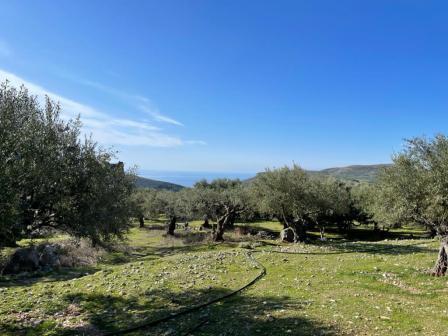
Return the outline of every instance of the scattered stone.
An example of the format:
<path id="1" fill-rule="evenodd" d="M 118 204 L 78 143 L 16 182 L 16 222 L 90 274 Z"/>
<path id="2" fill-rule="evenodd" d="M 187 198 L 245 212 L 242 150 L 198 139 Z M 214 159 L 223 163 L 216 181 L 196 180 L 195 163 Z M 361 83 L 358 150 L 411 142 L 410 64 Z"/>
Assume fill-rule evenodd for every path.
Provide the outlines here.
<path id="1" fill-rule="evenodd" d="M 280 233 L 280 240 L 284 242 L 295 242 L 295 236 L 294 231 L 290 228 L 285 228 L 287 229 L 283 229 Z"/>

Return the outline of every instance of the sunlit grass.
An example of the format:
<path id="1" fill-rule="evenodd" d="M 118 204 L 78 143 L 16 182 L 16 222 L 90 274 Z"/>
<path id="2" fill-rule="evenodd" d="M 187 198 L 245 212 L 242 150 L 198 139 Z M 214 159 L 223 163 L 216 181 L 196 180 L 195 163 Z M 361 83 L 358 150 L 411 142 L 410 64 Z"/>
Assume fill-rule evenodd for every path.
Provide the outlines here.
<path id="1" fill-rule="evenodd" d="M 128 236 L 128 248 L 107 254 L 91 272 L 67 274 L 62 278 L 31 278 L 28 282 L 0 281 L 0 335 L 57 335 L 96 334 L 109 330 L 115 330 L 160 317 L 229 293 L 253 279 L 260 271 L 245 254 L 250 253 L 267 268 L 267 275 L 249 289 L 236 296 L 207 308 L 161 324 L 154 328 L 137 331 L 132 335 L 179 335 L 205 319 L 209 322 L 201 326 L 194 335 L 398 335 L 444 335 L 448 326 L 447 310 L 444 298 L 448 291 L 446 278 L 432 278 L 426 271 L 433 266 L 437 254 L 438 242 L 433 240 L 408 240 L 369 242 L 328 241 L 315 244 L 283 244 L 271 240 L 268 245 L 253 245 L 248 249 L 237 248 L 238 244 L 231 242 L 216 244 L 208 240 L 187 243 L 185 236 L 201 234 L 196 230 L 180 232 L 176 238 L 165 237 L 162 229 L 132 228 Z M 278 222 L 260 222 L 253 224 L 259 228 L 278 232 L 282 228 Z M 192 229 L 201 225 L 199 221 L 191 224 Z"/>

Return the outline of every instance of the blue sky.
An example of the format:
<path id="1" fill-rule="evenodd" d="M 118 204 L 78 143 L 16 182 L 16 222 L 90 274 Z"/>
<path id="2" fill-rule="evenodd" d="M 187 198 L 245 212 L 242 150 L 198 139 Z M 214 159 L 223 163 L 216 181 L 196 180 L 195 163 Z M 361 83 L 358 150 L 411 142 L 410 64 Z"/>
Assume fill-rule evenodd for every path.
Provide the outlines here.
<path id="1" fill-rule="evenodd" d="M 343 1 L 135 1 L 1 1 L 0 20 L 0 78 L 8 77 L 13 84 L 24 83 L 36 94 L 48 94 L 62 102 L 66 117 L 80 113 L 87 132 L 105 146 L 113 146 L 128 165 L 138 165 L 142 171 L 152 170 L 230 172 L 256 172 L 268 167 L 297 163 L 310 170 L 336 166 L 390 162 L 391 153 L 400 150 L 403 138 L 448 132 L 448 3 L 444 1 Z"/>

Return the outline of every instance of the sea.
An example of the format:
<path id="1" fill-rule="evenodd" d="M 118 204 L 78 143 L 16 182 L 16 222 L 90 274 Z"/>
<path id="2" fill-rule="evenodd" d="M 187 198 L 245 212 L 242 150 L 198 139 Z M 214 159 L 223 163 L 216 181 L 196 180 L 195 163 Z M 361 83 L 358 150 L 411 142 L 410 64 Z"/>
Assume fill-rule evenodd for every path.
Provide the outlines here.
<path id="1" fill-rule="evenodd" d="M 175 171 L 168 171 L 146 170 L 138 170 L 137 174 L 140 176 L 151 179 L 162 181 L 169 182 L 187 187 L 192 187 L 196 182 L 200 180 L 205 179 L 209 181 L 219 178 L 224 178 L 245 180 L 253 177 L 257 174 L 255 173 L 222 172 L 209 172 Z"/>

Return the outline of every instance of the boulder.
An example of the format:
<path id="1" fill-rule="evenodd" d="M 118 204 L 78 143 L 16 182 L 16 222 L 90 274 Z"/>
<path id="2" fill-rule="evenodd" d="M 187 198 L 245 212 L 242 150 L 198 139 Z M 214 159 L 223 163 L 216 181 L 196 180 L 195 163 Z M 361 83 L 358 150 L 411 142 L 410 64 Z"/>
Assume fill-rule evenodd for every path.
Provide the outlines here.
<path id="1" fill-rule="evenodd" d="M 30 247 L 28 248 L 22 248 L 18 249 L 11 255 L 6 263 L 4 268 L 2 271 L 3 274 L 15 274 L 23 272 L 31 272 L 35 271 L 39 269 L 39 253 L 35 247 Z"/>
<path id="2" fill-rule="evenodd" d="M 296 240 L 295 236 L 296 236 L 294 232 L 291 228 L 285 228 L 287 229 L 283 229 L 280 233 L 280 237 L 281 241 L 286 242 L 295 242 Z"/>
<path id="3" fill-rule="evenodd" d="M 44 246 L 41 250 L 39 254 L 39 266 L 43 268 L 52 268 L 59 267 L 61 263 L 60 262 L 60 248 L 59 246 L 54 244 L 52 245 L 49 244 Z"/>
<path id="4" fill-rule="evenodd" d="M 5 263 L 3 270 L 0 272 L 3 274 L 15 274 L 27 272 L 32 272 L 40 270 L 50 270 L 59 267 L 61 264 L 61 249 L 59 245 L 55 244 L 45 244 L 47 245 L 34 246 L 17 249 L 8 259 Z"/>

